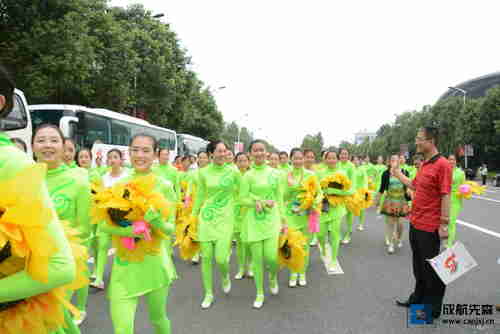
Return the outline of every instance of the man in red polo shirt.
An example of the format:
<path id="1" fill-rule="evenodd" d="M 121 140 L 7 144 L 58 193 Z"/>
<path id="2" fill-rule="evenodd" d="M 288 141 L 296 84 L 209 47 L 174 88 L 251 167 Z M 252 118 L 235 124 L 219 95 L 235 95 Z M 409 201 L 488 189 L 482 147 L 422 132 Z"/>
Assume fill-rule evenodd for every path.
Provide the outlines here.
<path id="1" fill-rule="evenodd" d="M 419 130 L 416 139 L 416 150 L 424 155 L 424 160 L 413 182 L 398 169 L 392 166 L 394 175 L 409 188 L 414 191 L 414 195 L 410 220 L 411 224 L 409 235 L 413 259 L 413 270 L 416 283 L 414 291 L 406 301 L 396 301 L 398 306 L 408 307 L 412 304 L 432 304 L 432 315 L 434 319 L 440 317 L 445 290 L 445 285 L 430 265 L 427 260 L 438 255 L 440 250 L 441 239 L 447 238 L 448 234 L 447 229 L 449 218 L 450 198 L 452 179 L 452 169 L 447 159 L 441 156 L 437 149 L 437 142 L 438 132 L 436 128 L 426 127 Z"/>

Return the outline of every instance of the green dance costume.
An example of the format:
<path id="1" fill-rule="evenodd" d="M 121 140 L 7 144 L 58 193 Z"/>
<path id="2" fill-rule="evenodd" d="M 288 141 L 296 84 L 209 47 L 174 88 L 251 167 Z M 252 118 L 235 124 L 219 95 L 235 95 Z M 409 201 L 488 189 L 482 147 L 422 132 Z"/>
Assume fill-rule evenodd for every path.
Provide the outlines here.
<path id="1" fill-rule="evenodd" d="M 233 231 L 236 242 L 236 248 L 238 260 L 238 272 L 235 278 L 239 279 L 243 278 L 246 268 L 249 273 L 250 271 L 250 251 L 249 244 L 243 241 L 242 235 L 242 231 L 245 230 L 247 222 L 246 215 L 248 208 L 245 207 L 238 203 L 235 206 L 235 210 L 234 214 L 235 218 L 234 230 Z M 243 172 L 239 171 L 242 176 L 249 170 Z"/>
<path id="2" fill-rule="evenodd" d="M 59 222 L 55 213 L 47 223 L 47 231 L 52 239 L 57 250 L 55 254 L 50 257 L 48 261 L 48 282 L 42 282 L 35 279 L 26 269 L 6 277 L 0 279 L 0 303 L 10 302 L 28 298 L 46 293 L 53 289 L 70 283 L 75 277 L 75 264 L 70 246 L 64 234 L 63 227 Z M 33 165 L 33 161 L 24 153 L 14 146 L 5 134 L 0 133 L 0 181 L 7 181 L 13 178 L 20 172 Z M 41 183 L 41 188 L 32 189 L 31 193 L 36 194 L 41 193 L 44 203 L 39 203 L 53 210 L 53 204 L 46 188 L 45 183 Z M 59 329 L 54 332 L 58 333 L 63 329 Z M 1 329 L 4 324 L 0 324 Z"/>
<path id="3" fill-rule="evenodd" d="M 146 254 L 142 262 L 131 262 L 120 258 L 117 253 L 114 259 L 108 296 L 110 300 L 111 316 L 114 328 L 116 334 L 134 334 L 134 319 L 139 297 L 145 296 L 151 322 L 156 334 L 171 334 L 170 322 L 166 315 L 167 302 L 170 285 L 177 277 L 176 271 L 167 247 L 162 246 L 157 255 Z M 168 221 L 163 221 L 160 215 L 154 211 L 147 211 L 144 219 L 167 235 L 171 235 L 174 229 L 175 211 L 175 206 L 171 205 Z M 171 183 L 160 178 L 156 177 L 154 190 L 167 198 L 175 198 L 175 194 Z M 134 233 L 127 234 L 124 228 L 111 226 L 105 223 L 100 223 L 101 230 L 110 234 L 128 237 L 137 237 Z M 123 182 L 142 176 L 150 175 L 133 171 L 131 177 Z"/>
<path id="4" fill-rule="evenodd" d="M 78 230 L 85 245 L 89 246 L 91 239 L 90 215 L 91 197 L 90 185 L 88 179 L 82 171 L 78 169 L 69 167 L 65 164 L 61 164 L 60 166 L 54 169 L 48 170 L 46 179 L 49 192 L 54 204 L 57 213 L 60 219 L 68 221 L 72 227 Z M 85 315 L 88 297 L 89 287 L 87 286 L 75 291 L 77 300 L 76 305 L 79 310 Z M 75 329 L 70 327 L 66 332 L 74 333 Z"/>
<path id="5" fill-rule="evenodd" d="M 358 167 L 355 167 L 355 178 L 356 182 L 355 183 L 356 187 L 355 191 L 358 191 L 362 189 L 368 189 L 368 172 L 367 174 L 368 166 L 366 165 L 362 165 Z M 365 209 L 361 209 L 360 211 L 359 222 L 359 226 L 363 228 L 365 221 Z"/>
<path id="6" fill-rule="evenodd" d="M 223 288 L 226 293 L 229 292 L 231 285 L 229 274 L 229 263 L 231 252 L 231 241 L 233 235 L 234 217 L 234 213 L 236 201 L 240 184 L 240 173 L 232 167 L 227 165 L 218 165 L 214 163 L 200 170 L 198 180 L 196 197 L 192 212 L 193 215 L 198 218 L 198 239 L 201 243 L 202 267 L 202 277 L 203 285 L 205 290 L 204 307 L 209 307 L 213 300 L 213 287 L 212 262 L 214 255 L 222 276 Z"/>
<path id="7" fill-rule="evenodd" d="M 168 163 L 164 165 L 159 164 L 153 168 L 153 172 L 157 174 L 159 176 L 169 181 L 173 184 L 174 188 L 176 194 L 178 199 L 180 199 L 180 186 L 179 171 L 174 167 L 170 164 Z"/>
<path id="8" fill-rule="evenodd" d="M 244 242 L 249 242 L 252 260 L 252 265 L 257 293 L 256 303 L 262 304 L 264 300 L 264 291 L 263 284 L 264 274 L 263 272 L 265 262 L 269 271 L 270 287 L 273 294 L 277 294 L 278 286 L 277 278 L 278 266 L 277 258 L 278 256 L 278 239 L 281 228 L 281 223 L 283 215 L 283 199 L 280 176 L 278 171 L 266 165 L 256 165 L 243 176 L 241 187 L 240 198 L 242 205 L 248 208 L 246 219 L 246 223 L 242 225 L 242 238 Z M 257 201 L 270 201 L 274 201 L 274 206 L 270 208 L 263 204 L 263 211 L 257 213 L 256 206 Z"/>
<path id="9" fill-rule="evenodd" d="M 305 281 L 305 276 L 309 263 L 309 254 L 310 242 L 312 235 L 309 231 L 308 219 L 309 217 L 307 212 L 299 209 L 300 203 L 298 198 L 303 182 L 312 177 L 316 177 L 315 173 L 302 167 L 300 168 L 294 168 L 290 171 L 293 180 L 293 184 L 289 184 L 289 175 L 287 172 L 282 179 L 284 196 L 285 212 L 288 226 L 303 233 L 306 238 L 306 244 L 305 246 L 307 255 L 305 261 L 304 269 L 300 272 L 300 279 Z M 322 195 L 320 190 L 314 200 L 315 205 L 318 207 L 322 199 Z M 299 273 L 290 272 L 290 282 L 296 281 Z M 317 183 L 317 189 L 320 189 L 320 185 Z"/>
<path id="10" fill-rule="evenodd" d="M 351 182 L 351 186 L 350 193 L 353 194 L 357 191 L 356 179 L 356 168 L 354 164 L 350 161 L 340 161 L 336 164 L 340 167 L 339 168 L 344 170 L 348 178 Z M 354 217 L 354 214 L 348 210 L 346 216 L 346 223 L 347 227 L 343 238 L 342 239 L 342 243 L 349 243 L 351 239 L 352 229 Z"/>
<path id="11" fill-rule="evenodd" d="M 334 265 L 337 263 L 338 253 L 341 237 L 341 225 L 343 217 L 348 213 L 344 202 L 335 206 L 326 203 L 326 196 L 330 195 L 341 196 L 348 196 L 352 195 L 352 184 L 350 190 L 344 190 L 329 188 L 323 189 L 323 193 L 325 197 L 320 218 L 320 232 L 318 237 L 323 255 L 325 255 L 325 244 L 328 234 L 330 234 L 329 240 L 330 240 L 332 264 Z M 347 177 L 347 172 L 338 165 L 334 168 L 326 167 L 326 168 L 317 172 L 317 175 L 320 182 L 326 178 L 334 175 L 338 173 Z"/>
<path id="12" fill-rule="evenodd" d="M 456 223 L 458 216 L 462 210 L 463 204 L 462 199 L 458 197 L 458 189 L 460 185 L 466 182 L 465 174 L 463 170 L 457 167 L 455 167 L 453 171 L 452 187 L 452 191 L 450 211 L 450 218 L 448 230 L 448 239 L 447 243 L 448 247 L 452 247 L 456 239 Z"/>

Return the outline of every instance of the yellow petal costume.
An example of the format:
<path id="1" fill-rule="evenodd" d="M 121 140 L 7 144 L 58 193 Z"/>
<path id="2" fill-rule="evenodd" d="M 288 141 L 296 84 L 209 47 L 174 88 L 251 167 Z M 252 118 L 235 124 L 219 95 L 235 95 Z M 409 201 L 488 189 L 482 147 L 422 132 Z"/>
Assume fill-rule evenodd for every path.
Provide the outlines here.
<path id="1" fill-rule="evenodd" d="M 280 235 L 278 247 L 278 261 L 281 268 L 288 267 L 290 271 L 295 272 L 299 272 L 303 270 L 306 258 L 306 253 L 305 246 L 307 241 L 305 236 L 301 232 L 296 230 L 292 228 L 288 228 L 287 233 Z"/>
<path id="2" fill-rule="evenodd" d="M 58 251 L 55 241 L 49 232 L 48 225 L 53 219 L 53 211 L 45 203 L 42 192 L 34 192 L 33 189 L 43 189 L 46 171 L 45 165 L 36 164 L 22 170 L 14 177 L 0 183 L 0 279 L 5 278 L 25 270 L 33 280 L 45 283 L 49 280 L 48 273 L 49 259 Z M 79 232 L 70 228 L 68 224 L 64 223 L 67 238 L 77 265 L 77 278 L 69 284 L 55 288 L 47 292 L 24 299 L 0 304 L 0 334 L 19 334 L 23 333 L 38 334 L 46 334 L 56 330 L 64 325 L 63 305 L 75 313 L 79 313 L 65 298 L 69 291 L 85 286 L 88 282 L 82 274 L 85 270 L 87 257 L 86 248 L 80 245 L 80 241 L 76 236 Z"/>
<path id="3" fill-rule="evenodd" d="M 126 220 L 131 222 L 143 220 L 146 213 L 151 208 L 159 212 L 164 219 L 168 220 L 168 210 L 169 204 L 162 195 L 154 190 L 156 182 L 155 175 L 151 174 L 146 176 L 140 176 L 125 183 L 119 183 L 110 188 L 102 189 L 94 195 L 95 208 L 92 221 L 95 223 L 103 223 L 115 227 L 121 227 L 119 223 Z M 128 249 L 123 244 L 119 235 L 112 235 L 112 239 L 113 247 L 116 248 L 118 256 L 122 259 L 131 262 L 142 262 L 145 255 L 159 255 L 162 240 L 168 238 L 165 234 L 156 228 L 152 228 L 151 233 L 151 241 L 141 240 L 136 243 L 135 249 Z"/>
<path id="4" fill-rule="evenodd" d="M 196 217 L 192 216 L 182 220 L 176 227 L 176 240 L 173 246 L 179 246 L 180 254 L 181 258 L 185 260 L 191 260 L 194 255 L 198 253 L 200 249 L 200 245 L 197 241 L 197 229 L 198 223 Z"/>

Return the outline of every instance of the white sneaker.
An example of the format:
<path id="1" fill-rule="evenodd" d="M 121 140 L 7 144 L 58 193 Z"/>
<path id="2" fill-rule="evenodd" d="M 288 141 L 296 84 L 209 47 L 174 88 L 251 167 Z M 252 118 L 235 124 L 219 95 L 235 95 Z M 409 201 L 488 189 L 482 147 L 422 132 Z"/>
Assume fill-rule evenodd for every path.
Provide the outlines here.
<path id="1" fill-rule="evenodd" d="M 81 312 L 80 313 L 80 318 L 76 319 L 75 317 L 74 322 L 77 326 L 80 326 L 86 318 L 87 314 L 87 313 L 83 311 Z"/>
<path id="2" fill-rule="evenodd" d="M 385 242 L 386 247 L 388 247 L 390 244 L 389 238 L 388 240 L 386 237 Z"/>
<path id="3" fill-rule="evenodd" d="M 258 309 L 259 309 L 263 306 L 264 300 L 264 295 L 257 295 L 257 296 L 253 304 L 253 308 Z"/>
<path id="4" fill-rule="evenodd" d="M 273 280 L 271 278 L 270 283 L 270 291 L 272 295 L 278 295 L 279 293 L 279 286 L 277 278 Z"/>
<path id="5" fill-rule="evenodd" d="M 351 242 L 351 238 L 350 237 L 346 237 L 342 240 L 342 244 L 345 244 L 346 245 L 350 243 Z"/>
<path id="6" fill-rule="evenodd" d="M 358 225 L 357 230 L 359 231 L 363 231 L 364 229 L 363 225 Z"/>
<path id="7" fill-rule="evenodd" d="M 402 240 L 400 240 L 397 245 L 397 247 L 401 249 L 403 246 Z"/>
<path id="8" fill-rule="evenodd" d="M 225 294 L 229 294 L 231 290 L 231 281 L 229 275 L 228 276 L 226 279 L 223 279 L 223 290 Z"/>
<path id="9" fill-rule="evenodd" d="M 254 276 L 252 269 L 251 271 L 250 269 L 247 273 L 247 274 L 249 278 L 253 278 Z"/>
<path id="10" fill-rule="evenodd" d="M 310 246 L 316 246 L 318 244 L 318 240 L 315 238 L 313 238 L 310 243 Z"/>
<path id="11" fill-rule="evenodd" d="M 109 255 L 107 256 L 111 256 L 115 254 L 116 253 L 116 249 L 115 248 L 110 248 L 112 249 L 109 249 L 107 254 Z"/>
<path id="12" fill-rule="evenodd" d="M 91 286 L 98 289 L 103 290 L 104 290 L 105 286 L 104 281 L 99 281 L 101 282 L 95 281 L 91 283 L 90 282 L 90 286 Z"/>
<path id="13" fill-rule="evenodd" d="M 244 275 L 244 272 L 243 271 L 239 271 L 235 276 L 234 278 L 237 280 L 239 280 L 243 279 Z"/>
<path id="14" fill-rule="evenodd" d="M 298 275 L 296 274 L 291 274 L 289 281 L 289 287 L 293 287 L 292 288 L 297 286 L 297 281 Z"/>
<path id="15" fill-rule="evenodd" d="M 304 287 L 307 285 L 306 276 L 305 274 L 300 274 L 299 277 L 299 286 Z"/>
<path id="16" fill-rule="evenodd" d="M 93 264 L 94 262 L 94 257 L 89 257 L 87 262 L 90 264 Z"/>
<path id="17" fill-rule="evenodd" d="M 214 299 L 214 296 L 212 295 L 206 295 L 201 305 L 202 309 L 206 309 L 210 308 L 213 303 Z"/>
<path id="18" fill-rule="evenodd" d="M 194 255 L 192 259 L 192 264 L 195 265 L 199 263 L 200 257 L 199 252 L 198 254 Z"/>
<path id="19" fill-rule="evenodd" d="M 388 252 L 389 254 L 393 254 L 394 252 L 394 244 L 392 243 L 390 243 L 388 247 Z"/>

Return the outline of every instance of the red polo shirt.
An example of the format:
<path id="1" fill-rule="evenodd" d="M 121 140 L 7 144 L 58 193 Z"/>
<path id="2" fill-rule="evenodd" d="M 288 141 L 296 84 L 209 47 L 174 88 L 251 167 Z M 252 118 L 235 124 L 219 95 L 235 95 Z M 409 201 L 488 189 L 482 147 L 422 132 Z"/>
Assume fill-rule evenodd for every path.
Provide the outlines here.
<path id="1" fill-rule="evenodd" d="M 419 230 L 430 232 L 436 231 L 441 223 L 441 198 L 445 195 L 450 194 L 452 181 L 452 169 L 450 164 L 447 159 L 438 154 L 429 160 L 424 162 L 418 172 L 412 184 L 415 189 L 415 196 L 413 200 L 410 220 L 413 227 Z"/>

